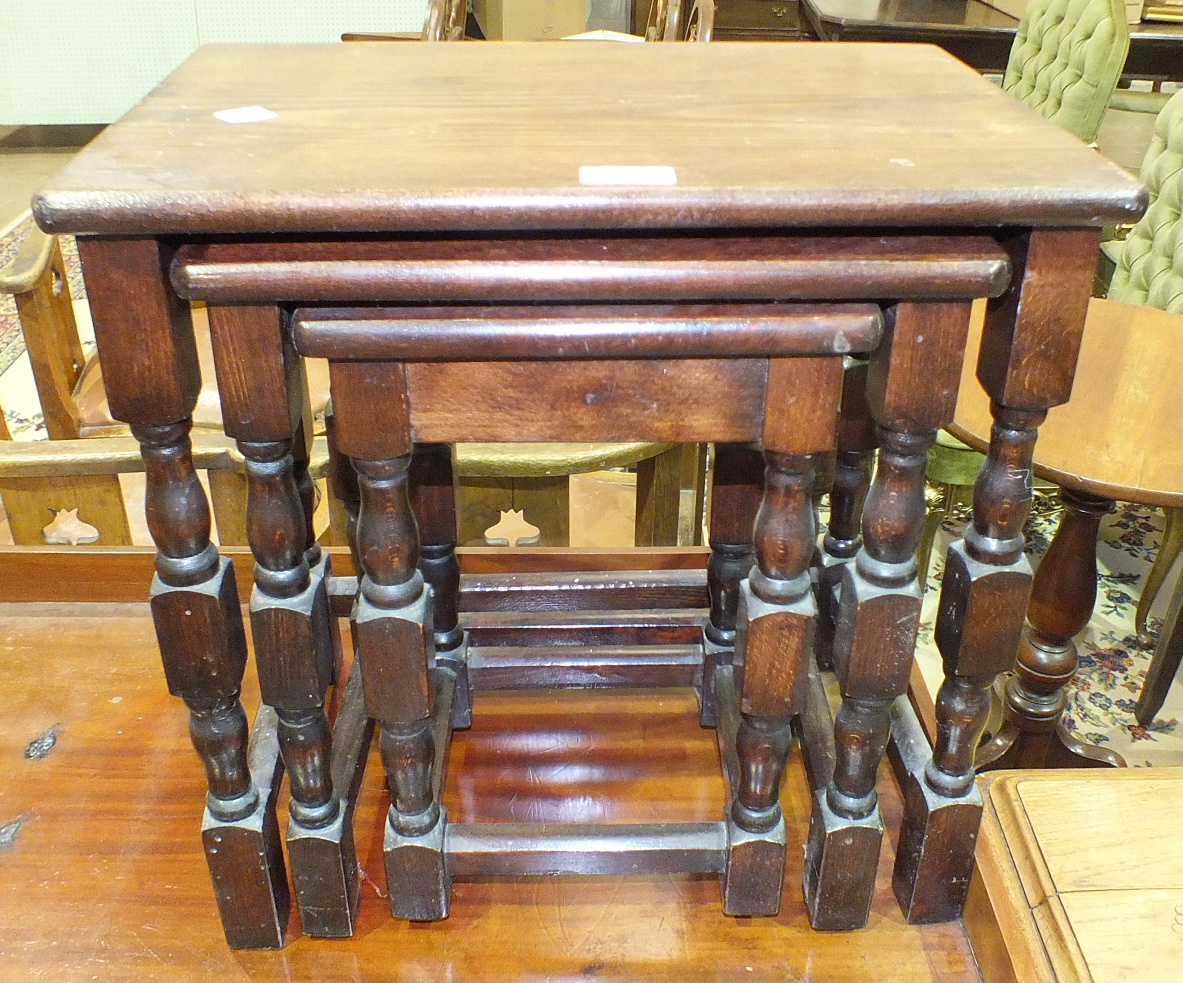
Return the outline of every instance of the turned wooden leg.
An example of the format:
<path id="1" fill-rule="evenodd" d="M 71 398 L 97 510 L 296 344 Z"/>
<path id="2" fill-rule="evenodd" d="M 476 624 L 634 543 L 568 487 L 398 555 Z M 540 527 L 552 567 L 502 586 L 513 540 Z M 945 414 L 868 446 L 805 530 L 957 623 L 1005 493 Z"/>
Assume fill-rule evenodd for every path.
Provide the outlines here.
<path id="1" fill-rule="evenodd" d="M 969 304 L 903 304 L 889 311 L 887 334 L 872 359 L 867 380 L 867 403 L 877 424 L 880 444 L 878 466 L 862 516 L 863 544 L 853 562 L 842 566 L 832 659 L 844 695 L 835 722 L 835 760 L 832 781 L 815 799 L 806 857 L 805 890 L 813 927 L 821 929 L 852 929 L 864 926 L 869 918 L 883 829 L 876 792 L 878 770 L 889 736 L 891 703 L 908 688 L 922 599 L 915 553 L 924 529 L 926 456 L 939 428 L 951 418 L 955 404 L 962 349 L 968 326 Z"/>
<path id="2" fill-rule="evenodd" d="M 459 626 L 458 610 L 460 570 L 456 552 L 457 539 L 456 492 L 451 446 L 444 444 L 415 445 L 411 464 L 410 479 L 412 507 L 418 523 L 420 542 L 419 568 L 433 595 L 434 640 L 437 664 L 448 666 L 456 676 L 452 724 L 456 728 L 468 728 L 472 722 L 471 691 L 467 667 L 467 636 Z"/>
<path id="3" fill-rule="evenodd" d="M 349 546 L 356 569 L 360 570 L 357 551 L 356 526 L 360 504 L 360 495 L 357 476 L 350 459 L 340 451 L 337 438 L 336 416 L 330 400 L 326 409 L 325 420 L 329 460 L 328 485 L 331 497 L 330 504 L 331 524 L 335 531 L 337 540 L 340 544 Z"/>
<path id="4" fill-rule="evenodd" d="M 439 801 L 440 766 L 436 693 L 440 674 L 453 675 L 446 667 L 431 669 L 435 659 L 434 600 L 419 567 L 419 537 L 408 489 L 412 449 L 403 365 L 393 363 L 333 362 L 330 368 L 340 450 L 351 458 L 358 477 L 360 496 L 357 536 L 361 580 L 354 615 L 357 655 L 361 663 L 366 709 L 381 726 L 380 747 L 392 797 L 383 843 L 393 916 L 413 920 L 433 920 L 448 916 L 451 886 L 443 847 L 447 816 Z M 442 492 L 442 479 L 421 485 Z M 452 713 L 447 701 L 442 701 L 442 712 Z"/>
<path id="5" fill-rule="evenodd" d="M 996 674 L 1009 666 L 1021 635 L 1031 584 L 1031 569 L 1023 554 L 1023 530 L 1032 498 L 1032 456 L 1038 428 L 1048 408 L 1068 400 L 1085 317 L 1098 237 L 1093 230 L 1022 233 L 1004 240 L 1014 272 L 1008 291 L 989 304 L 978 362 L 978 379 L 991 397 L 994 422 L 987 459 L 974 487 L 974 518 L 962 542 L 954 543 L 948 552 L 935 634 L 946 672 L 936 703 L 937 737 L 931 760 L 910 773 L 905 783 L 905 810 L 893 881 L 896 896 L 910 922 L 934 922 L 960 918 L 969 886 L 983 802 L 974 782 L 975 751 L 989 711 L 989 691 Z"/>
<path id="6" fill-rule="evenodd" d="M 832 669 L 833 638 L 839 587 L 844 569 L 854 558 L 863 544 L 861 528 L 863 510 L 871 481 L 876 443 L 874 422 L 867 403 L 866 388 L 868 362 L 854 361 L 843 371 L 843 390 L 837 438 L 837 451 L 830 494 L 830 512 L 828 529 L 816 558 L 817 567 L 818 623 L 816 654 L 820 668 Z"/>
<path id="7" fill-rule="evenodd" d="M 742 668 L 735 744 L 737 767 L 727 821 L 729 848 L 723 887 L 725 912 L 734 915 L 771 915 L 779 911 L 787 840 L 779 790 L 791 744 L 791 722 L 805 705 L 817 609 L 808 569 L 817 542 L 813 495 L 817 456 L 828 452 L 833 445 L 841 383 L 841 362 L 837 359 L 775 359 L 770 365 L 763 439 L 766 466 L 763 495 L 754 526 L 755 565 L 740 585 L 734 662 Z"/>
<path id="8" fill-rule="evenodd" d="M 151 607 L 170 692 L 182 698 L 190 709 L 190 735 L 206 770 L 209 790 L 202 830 L 206 855 L 228 944 L 234 948 L 281 948 L 291 905 L 275 809 L 281 773 L 273 718 L 261 716 L 249 748 L 247 719 L 239 697 L 246 659 L 246 642 L 233 567 L 210 542 L 210 513 L 193 464 L 189 439 L 190 421 L 162 426 L 133 425 L 132 430 L 141 445 L 147 477 L 146 504 L 149 528 L 158 547 L 157 572 L 151 591 Z"/>
<path id="9" fill-rule="evenodd" d="M 290 780 L 288 844 L 302 925 L 306 934 L 320 936 L 353 935 L 359 892 L 350 812 L 333 784 L 331 729 L 326 710 L 327 693 L 339 672 L 340 648 L 325 585 L 332 570 L 313 533 L 314 488 L 307 471 L 309 431 L 305 424 L 306 396 L 302 362 L 291 347 L 283 313 L 273 306 L 224 307 L 210 304 L 209 317 L 226 433 L 235 438 L 245 459 L 248 488 L 247 534 L 256 563 L 250 614 L 262 700 L 276 710 L 280 751 Z"/>
<path id="10" fill-rule="evenodd" d="M 1167 612 L 1164 617 L 1159 641 L 1152 659 L 1144 686 L 1135 709 L 1135 716 L 1139 723 L 1149 725 L 1161 708 L 1183 660 L 1183 587 L 1176 586 Z"/>
<path id="11" fill-rule="evenodd" d="M 1076 673 L 1078 658 L 1074 637 L 1086 628 L 1094 610 L 1097 594 L 1097 539 L 1101 519 L 1114 508 L 1108 499 L 1064 489 L 1060 494 L 1064 509 L 1058 530 L 1034 577 L 1027 614 L 1028 624 L 1018 645 L 1014 674 L 1007 682 L 1004 698 L 1004 723 L 998 734 L 980 750 L 977 759 L 978 769 L 1099 765 L 1124 766 L 1124 760 L 1114 752 L 1080 742 L 1062 727 L 1061 722 L 1068 699 L 1067 687 Z"/>
<path id="12" fill-rule="evenodd" d="M 714 682 L 716 666 L 731 664 L 734 651 L 740 583 L 750 570 L 754 557 L 752 543 L 753 529 L 762 494 L 764 463 L 760 450 L 747 445 L 720 444 L 716 446 L 709 532 L 710 556 L 707 569 L 710 615 L 704 631 L 704 661 L 700 697 L 700 719 L 703 726 L 714 727 L 718 723 Z"/>
<path id="13" fill-rule="evenodd" d="M 290 903 L 275 809 L 280 773 L 273 720 L 262 710 L 249 745 L 246 717 L 238 697 L 247 653 L 233 566 L 212 546 L 209 506 L 193 465 L 189 432 L 201 380 L 190 314 L 168 284 L 173 252 L 166 244 L 147 238 L 84 237 L 78 244 L 100 353 L 111 370 L 105 382 L 112 415 L 130 425 L 143 450 L 147 483 L 146 502 L 149 529 L 157 546 L 157 573 L 152 586 L 151 607 L 169 686 L 189 706 L 192 738 L 207 772 L 209 795 L 201 832 L 228 945 L 236 948 L 277 948 L 283 945 Z"/>

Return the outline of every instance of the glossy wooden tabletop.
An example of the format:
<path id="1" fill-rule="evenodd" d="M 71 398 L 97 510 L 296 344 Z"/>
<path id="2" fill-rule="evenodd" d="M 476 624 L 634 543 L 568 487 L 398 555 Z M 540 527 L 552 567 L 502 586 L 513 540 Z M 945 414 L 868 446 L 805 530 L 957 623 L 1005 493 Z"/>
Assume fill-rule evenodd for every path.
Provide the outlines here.
<path id="1" fill-rule="evenodd" d="M 0 606 L 5 629 L 6 710 L 0 722 L 0 980 L 262 983 L 266 981 L 588 981 L 875 981 L 975 983 L 979 978 L 961 923 L 908 927 L 894 901 L 890 881 L 901 804 L 896 784 L 885 774 L 879 782 L 887 836 L 869 928 L 852 934 L 811 932 L 799 885 L 810 801 L 796 751 L 784 795 L 790 840 L 784 902 L 779 918 L 737 919 L 721 915 L 718 879 L 681 877 L 541 878 L 457 884 L 451 918 L 435 925 L 395 923 L 378 891 L 382 881 L 382 820 L 387 803 L 378 760 L 371 759 L 357 816 L 357 850 L 366 874 L 358 935 L 349 941 L 301 938 L 295 918 L 285 950 L 232 953 L 224 944 L 197 835 L 205 785 L 199 762 L 188 743 L 186 710 L 167 693 L 146 605 Z M 713 732 L 699 727 L 690 691 L 478 696 L 474 729 L 456 736 L 445 797 L 452 818 L 464 821 L 544 819 L 559 821 L 715 820 L 722 814 L 723 796 Z M 258 701 L 248 666 L 248 707 Z"/>
<path id="2" fill-rule="evenodd" d="M 308 45 L 212 46 L 200 50 L 123 119 L 99 137 L 44 189 L 33 205 L 40 223 L 55 232 L 343 232 L 431 229 L 617 228 L 798 225 L 1092 225 L 1128 219 L 1140 213 L 1144 195 L 1137 182 L 940 50 L 929 46 L 767 44 L 658 45 L 493 43 L 484 45 Z M 658 168 L 588 187 L 585 166 Z M 257 106 L 274 115 L 256 122 L 226 122 L 214 113 Z"/>

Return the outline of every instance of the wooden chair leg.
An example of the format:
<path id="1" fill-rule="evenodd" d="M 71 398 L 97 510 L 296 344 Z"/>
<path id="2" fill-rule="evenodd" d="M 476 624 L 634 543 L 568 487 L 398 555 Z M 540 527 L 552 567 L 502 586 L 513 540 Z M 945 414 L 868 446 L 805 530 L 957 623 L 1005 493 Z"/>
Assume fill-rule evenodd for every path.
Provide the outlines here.
<path id="1" fill-rule="evenodd" d="M 1135 709 L 1135 718 L 1143 726 L 1150 724 L 1161 709 L 1183 659 L 1183 587 L 1176 586 L 1163 625 L 1158 645 L 1153 655 L 1144 686 Z"/>
<path id="2" fill-rule="evenodd" d="M 1168 508 L 1164 510 L 1165 526 L 1159 549 L 1154 562 L 1146 578 L 1138 604 L 1135 619 L 1136 631 L 1141 635 L 1146 633 L 1147 619 L 1151 608 L 1166 578 L 1179 554 L 1183 549 L 1183 509 Z"/>
<path id="3" fill-rule="evenodd" d="M 680 445 L 669 450 L 639 462 L 636 467 L 637 477 L 637 497 L 635 527 L 635 546 L 677 546 L 678 538 L 682 453 Z"/>

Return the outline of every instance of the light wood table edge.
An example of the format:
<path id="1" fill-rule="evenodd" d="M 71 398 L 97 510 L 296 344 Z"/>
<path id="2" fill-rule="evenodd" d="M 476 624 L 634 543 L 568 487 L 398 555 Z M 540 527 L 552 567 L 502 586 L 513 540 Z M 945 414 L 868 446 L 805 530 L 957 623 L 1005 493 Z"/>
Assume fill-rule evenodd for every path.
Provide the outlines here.
<path id="1" fill-rule="evenodd" d="M 1003 825 L 993 792 L 999 781 L 1016 778 L 1015 773 L 993 772 L 978 778 L 984 801 L 983 817 L 976 852 L 976 862 L 964 916 L 965 928 L 985 983 L 1062 983 L 1056 976 L 1018 870 L 1006 842 Z"/>

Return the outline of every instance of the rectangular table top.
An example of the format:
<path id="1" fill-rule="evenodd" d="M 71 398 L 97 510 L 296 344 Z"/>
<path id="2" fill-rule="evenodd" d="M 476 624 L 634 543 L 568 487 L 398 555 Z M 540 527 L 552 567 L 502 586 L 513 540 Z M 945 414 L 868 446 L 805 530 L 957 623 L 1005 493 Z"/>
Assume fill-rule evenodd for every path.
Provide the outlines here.
<path id="1" fill-rule="evenodd" d="M 201 49 L 141 103 L 82 153 L 35 198 L 37 220 L 50 231 L 105 234 L 390 232 L 412 230 L 896 226 L 1080 226 L 1132 220 L 1144 207 L 1145 193 L 1136 181 L 936 47 L 886 44 L 653 45 L 492 43 L 488 44 L 220 45 Z M 267 119 L 229 123 L 215 113 L 261 106 Z M 589 184 L 588 166 L 626 169 L 607 173 L 608 184 Z"/>

